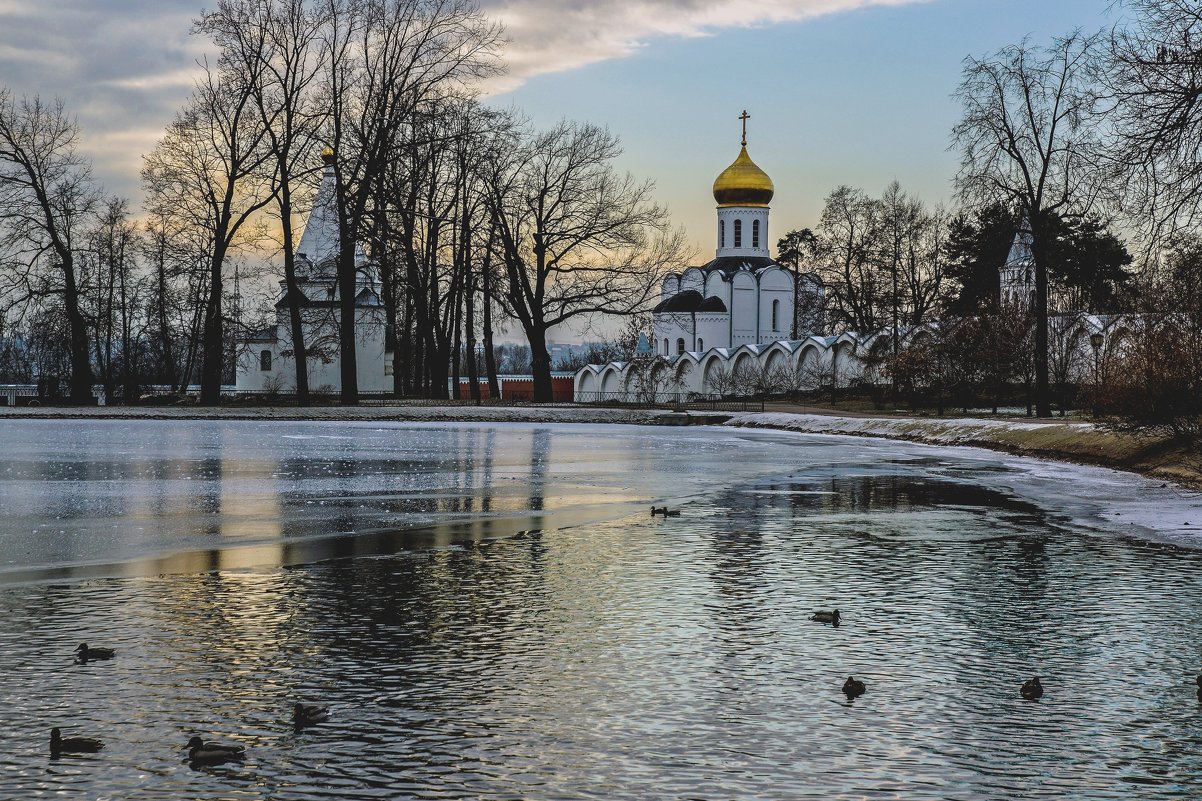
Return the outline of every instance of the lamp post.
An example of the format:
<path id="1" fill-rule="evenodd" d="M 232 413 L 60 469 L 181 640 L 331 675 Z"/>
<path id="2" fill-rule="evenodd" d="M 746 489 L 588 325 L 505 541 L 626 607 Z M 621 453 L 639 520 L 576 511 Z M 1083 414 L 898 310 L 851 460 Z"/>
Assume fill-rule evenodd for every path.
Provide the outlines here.
<path id="1" fill-rule="evenodd" d="M 1093 333 L 1088 337 L 1094 353 L 1095 371 L 1095 380 L 1093 398 L 1093 416 L 1098 417 L 1098 395 L 1100 391 L 1100 352 L 1104 341 L 1104 337 L 1102 333 Z"/>

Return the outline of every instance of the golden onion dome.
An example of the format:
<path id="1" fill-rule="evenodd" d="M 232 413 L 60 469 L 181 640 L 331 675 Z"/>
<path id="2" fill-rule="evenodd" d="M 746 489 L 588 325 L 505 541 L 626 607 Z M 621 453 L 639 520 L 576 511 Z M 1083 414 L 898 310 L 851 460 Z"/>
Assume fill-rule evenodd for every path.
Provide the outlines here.
<path id="1" fill-rule="evenodd" d="M 713 194 L 720 207 L 739 206 L 768 206 L 774 194 L 774 186 L 771 178 L 751 160 L 744 145 L 735 161 L 718 176 L 713 185 Z"/>
<path id="2" fill-rule="evenodd" d="M 333 165 L 335 158 L 334 150 L 331 147 L 327 146 L 321 151 L 321 157 L 324 164 L 329 165 Z"/>

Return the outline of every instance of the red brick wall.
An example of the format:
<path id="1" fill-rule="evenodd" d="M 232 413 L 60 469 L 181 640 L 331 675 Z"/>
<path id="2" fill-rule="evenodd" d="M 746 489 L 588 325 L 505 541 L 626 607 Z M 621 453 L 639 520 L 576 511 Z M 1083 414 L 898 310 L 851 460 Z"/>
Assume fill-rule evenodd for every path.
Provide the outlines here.
<path id="1" fill-rule="evenodd" d="M 457 399 L 462 400 L 468 400 L 472 399 L 471 384 L 470 380 L 465 378 L 460 380 L 457 390 Z M 480 396 L 481 400 L 487 400 L 491 398 L 490 389 L 487 379 L 479 382 L 480 388 Z"/>

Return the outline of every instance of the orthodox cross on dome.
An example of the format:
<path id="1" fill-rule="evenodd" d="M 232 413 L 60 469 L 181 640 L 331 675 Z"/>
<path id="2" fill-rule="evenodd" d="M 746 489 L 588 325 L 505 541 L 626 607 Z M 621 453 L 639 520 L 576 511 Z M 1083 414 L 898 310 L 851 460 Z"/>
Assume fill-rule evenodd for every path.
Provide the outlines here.
<path id="1" fill-rule="evenodd" d="M 742 122 L 742 138 L 741 142 L 742 146 L 746 146 L 747 142 L 747 120 L 751 117 L 744 109 L 739 118 Z"/>

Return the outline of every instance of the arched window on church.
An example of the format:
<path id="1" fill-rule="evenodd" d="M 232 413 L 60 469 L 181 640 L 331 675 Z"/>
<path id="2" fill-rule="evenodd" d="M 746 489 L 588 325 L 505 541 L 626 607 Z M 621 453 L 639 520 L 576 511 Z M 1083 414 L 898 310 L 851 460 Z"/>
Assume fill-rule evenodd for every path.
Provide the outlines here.
<path id="1" fill-rule="evenodd" d="M 779 318 L 779 309 L 780 303 L 779 299 L 775 299 L 772 301 L 771 312 L 772 331 L 776 331 L 779 330 L 779 326 L 778 322 Z"/>
<path id="2" fill-rule="evenodd" d="M 697 341 L 697 348 L 698 352 L 704 352 L 704 349 L 703 340 L 699 338 Z"/>
<path id="3" fill-rule="evenodd" d="M 260 367 L 261 371 L 270 371 L 272 368 L 272 354 L 270 350 L 263 350 L 260 354 Z"/>
<path id="4" fill-rule="evenodd" d="M 733 234 L 734 240 L 733 244 L 734 248 L 740 248 L 742 245 L 742 229 L 741 220 L 736 219 L 733 224 Z"/>
<path id="5" fill-rule="evenodd" d="M 681 355 L 685 353 L 685 340 L 682 338 L 678 338 L 676 343 L 677 347 L 677 355 Z"/>
<path id="6" fill-rule="evenodd" d="M 664 354 L 666 356 L 670 355 L 669 346 L 669 341 L 666 337 L 663 342 Z"/>
<path id="7" fill-rule="evenodd" d="M 752 223 L 752 248 L 759 248 L 760 236 L 760 221 L 755 219 Z"/>
<path id="8" fill-rule="evenodd" d="M 719 220 L 720 230 L 720 247 L 725 247 L 725 229 L 724 220 Z"/>

